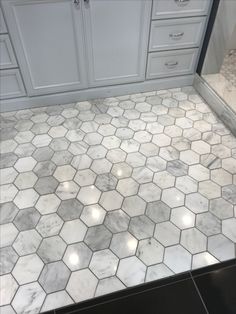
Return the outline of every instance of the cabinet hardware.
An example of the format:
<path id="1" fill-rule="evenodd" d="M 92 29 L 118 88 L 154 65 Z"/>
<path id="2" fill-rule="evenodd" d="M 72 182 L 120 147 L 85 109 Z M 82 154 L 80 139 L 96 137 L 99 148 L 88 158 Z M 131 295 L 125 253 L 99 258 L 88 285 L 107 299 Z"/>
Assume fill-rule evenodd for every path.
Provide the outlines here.
<path id="1" fill-rule="evenodd" d="M 83 1 L 87 4 L 89 4 L 89 0 L 85 0 Z"/>
<path id="2" fill-rule="evenodd" d="M 169 34 L 169 37 L 173 39 L 180 39 L 184 34 L 184 32 L 181 32 L 177 33 L 173 33 Z"/>
<path id="3" fill-rule="evenodd" d="M 185 6 L 191 1 L 189 0 L 174 0 L 177 5 L 181 6 Z"/>
<path id="4" fill-rule="evenodd" d="M 77 7 L 80 3 L 80 0 L 74 0 L 74 3 Z"/>
<path id="5" fill-rule="evenodd" d="M 166 61 L 165 66 L 171 69 L 172 68 L 176 67 L 178 64 L 177 60 L 176 62 L 167 62 Z"/>

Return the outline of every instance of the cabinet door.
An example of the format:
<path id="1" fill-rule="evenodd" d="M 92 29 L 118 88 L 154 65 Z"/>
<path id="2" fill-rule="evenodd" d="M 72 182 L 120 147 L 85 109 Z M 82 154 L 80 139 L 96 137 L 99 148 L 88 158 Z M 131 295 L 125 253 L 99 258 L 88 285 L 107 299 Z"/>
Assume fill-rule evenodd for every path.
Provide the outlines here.
<path id="1" fill-rule="evenodd" d="M 81 6 L 76 4 L 71 0 L 3 0 L 3 7 L 9 29 L 22 73 L 27 90 L 28 95 L 36 95 L 75 90 L 86 87 L 87 83 L 84 61 L 84 50 L 82 13 Z"/>
<path id="2" fill-rule="evenodd" d="M 90 86 L 98 86 L 140 81 L 145 80 L 145 71 L 149 29 L 151 10 L 151 0 L 123 0 L 119 1 L 103 0 L 87 0 L 84 5 L 83 10 L 85 21 L 85 35 L 87 47 L 89 82 Z"/>

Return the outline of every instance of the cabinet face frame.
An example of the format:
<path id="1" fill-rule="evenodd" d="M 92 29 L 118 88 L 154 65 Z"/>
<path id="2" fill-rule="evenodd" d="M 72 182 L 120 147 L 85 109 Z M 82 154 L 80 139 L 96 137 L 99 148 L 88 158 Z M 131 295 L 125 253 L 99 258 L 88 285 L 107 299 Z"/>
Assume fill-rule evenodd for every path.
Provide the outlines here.
<path id="1" fill-rule="evenodd" d="M 0 34 L 4 34 L 7 33 L 7 29 L 4 18 L 1 7 L 0 8 Z"/>
<path id="2" fill-rule="evenodd" d="M 29 96 L 41 95 L 83 89 L 87 87 L 87 78 L 85 64 L 84 60 L 85 58 L 83 29 L 82 12 L 82 7 L 74 4 L 72 0 L 3 0 L 2 3 L 3 9 L 5 14 L 14 48 L 16 52 L 19 64 L 26 88 Z M 73 26 L 74 34 L 73 32 L 73 37 L 76 42 L 76 51 L 78 80 L 63 83 L 48 84 L 37 86 L 34 80 L 34 78 L 30 64 L 30 57 L 27 53 L 27 50 L 24 44 L 24 40 L 21 32 L 17 17 L 17 7 L 22 6 L 43 4 L 44 5 L 51 4 L 56 5 L 59 3 L 67 3 L 70 7 Z M 82 31 L 78 34 L 78 29 Z"/>
<path id="3" fill-rule="evenodd" d="M 8 99 L 12 98 L 25 96 L 25 91 L 24 87 L 20 73 L 18 69 L 9 69 L 5 70 L 1 70 L 0 73 L 0 86 L 1 90 L 0 95 L 0 99 Z M 6 86 L 12 91 L 8 92 L 10 91 L 4 91 L 4 81 L 5 77 L 6 79 L 10 78 L 12 79 L 13 87 L 12 84 L 8 82 Z M 16 84 L 17 88 L 15 89 L 14 87 Z"/>
<path id="4" fill-rule="evenodd" d="M 14 68 L 18 67 L 14 52 L 8 34 L 0 34 L 0 42 L 2 47 L 4 47 L 1 49 L 4 49 L 6 56 L 9 60 L 9 62 L 3 63 L 3 61 L 1 57 L 0 58 L 0 69 L 5 69 Z M 2 55 L 3 53 L 4 52 L 0 50 L 0 54 Z"/>
<path id="5" fill-rule="evenodd" d="M 89 83 L 90 87 L 106 86 L 118 84 L 122 84 L 132 82 L 144 81 L 146 69 L 148 48 L 149 35 L 149 31 L 151 18 L 151 14 L 152 0 L 132 0 L 128 2 L 133 2 L 134 7 L 137 3 L 141 5 L 139 20 L 139 28 L 137 31 L 139 32 L 138 47 L 137 65 L 134 73 L 130 73 L 104 77 L 101 73 L 100 78 L 98 73 L 96 73 L 96 58 L 94 46 L 94 43 L 96 39 L 93 35 L 93 27 L 92 23 L 93 21 L 92 14 L 93 4 L 97 1 L 97 3 L 104 4 L 107 0 L 90 0 L 89 2 L 84 4 L 82 8 L 84 18 L 85 28 L 85 36 L 87 56 L 87 60 Z M 97 50 L 103 49 L 102 44 L 100 47 L 97 41 Z M 116 40 L 120 40 L 121 36 L 115 36 Z M 121 0 L 120 3 L 124 4 L 126 1 Z M 115 63 L 114 67 L 119 67 L 119 65 Z M 121 33 L 125 30 L 125 26 L 120 32 Z M 120 16 L 121 24 L 122 22 L 122 16 Z"/>

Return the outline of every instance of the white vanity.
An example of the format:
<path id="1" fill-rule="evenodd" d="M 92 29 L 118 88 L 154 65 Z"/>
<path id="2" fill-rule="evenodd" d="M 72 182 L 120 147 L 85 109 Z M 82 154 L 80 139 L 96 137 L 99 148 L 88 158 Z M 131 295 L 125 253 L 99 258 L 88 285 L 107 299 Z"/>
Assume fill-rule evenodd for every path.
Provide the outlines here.
<path id="1" fill-rule="evenodd" d="M 65 103 L 92 98 L 106 97 L 134 92 L 140 92 L 163 88 L 181 86 L 192 84 L 197 65 L 211 7 L 212 0 L 35 0 L 1 0 L 2 7 L 0 29 L 0 78 L 2 110 L 10 110 L 42 105 Z"/>

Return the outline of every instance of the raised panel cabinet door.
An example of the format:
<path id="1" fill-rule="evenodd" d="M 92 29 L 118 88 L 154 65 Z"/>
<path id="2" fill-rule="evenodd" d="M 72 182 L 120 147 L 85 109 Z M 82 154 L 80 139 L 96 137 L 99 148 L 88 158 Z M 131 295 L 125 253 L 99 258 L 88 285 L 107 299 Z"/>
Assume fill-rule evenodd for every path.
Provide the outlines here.
<path id="1" fill-rule="evenodd" d="M 151 10 L 151 0 L 88 0 L 84 2 L 83 10 L 85 23 L 85 35 L 87 47 L 89 82 L 89 86 L 100 86 L 126 83 L 130 82 L 143 81 L 145 78 L 145 73 L 150 20 Z"/>
<path id="2" fill-rule="evenodd" d="M 28 95 L 32 96 L 59 92 L 70 91 L 85 88 L 87 85 L 84 57 L 83 23 L 81 6 L 76 4 L 71 0 L 3 0 L 3 7 L 11 36 L 26 87 Z"/>

